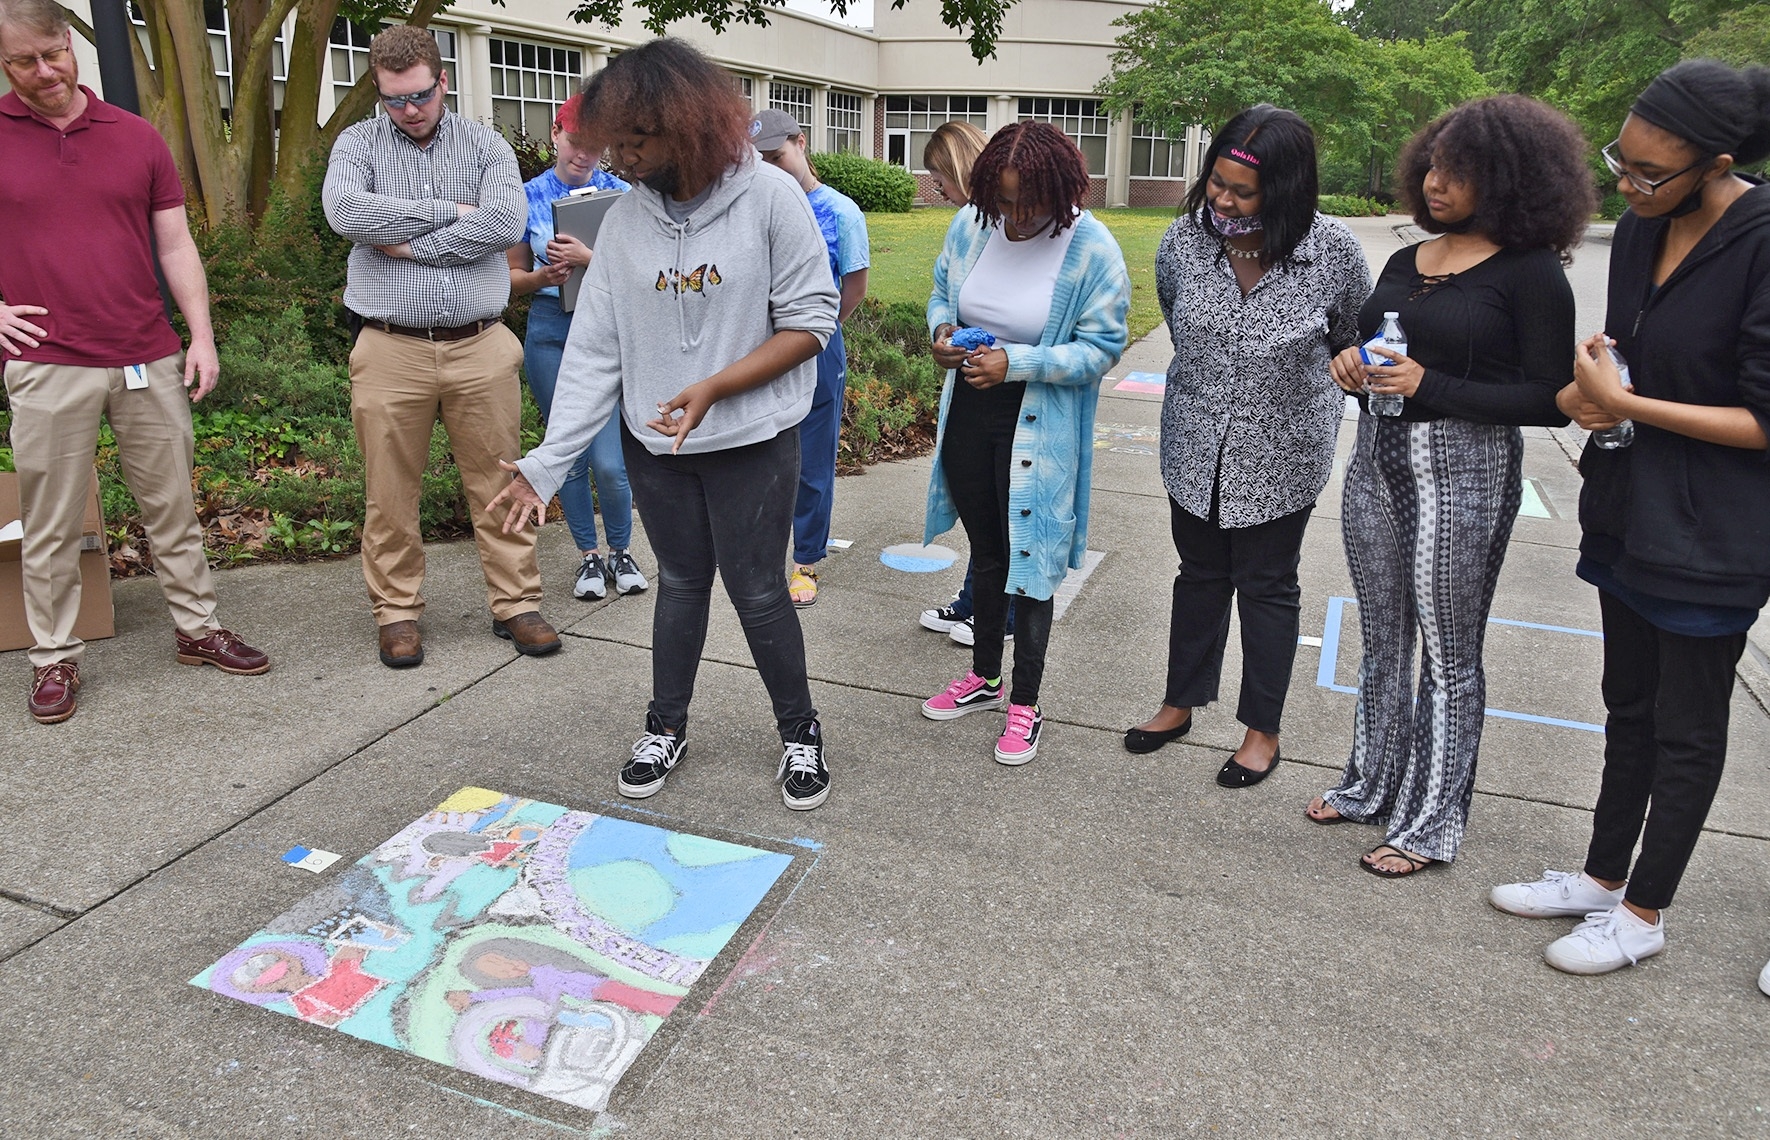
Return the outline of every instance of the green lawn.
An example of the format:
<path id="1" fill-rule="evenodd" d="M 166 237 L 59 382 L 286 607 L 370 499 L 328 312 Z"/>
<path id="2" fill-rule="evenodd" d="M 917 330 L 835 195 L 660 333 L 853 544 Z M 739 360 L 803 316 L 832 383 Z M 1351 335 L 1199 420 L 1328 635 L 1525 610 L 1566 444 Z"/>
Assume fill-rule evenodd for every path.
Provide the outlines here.
<path id="1" fill-rule="evenodd" d="M 925 306 L 931 287 L 931 271 L 954 213 L 950 208 L 925 208 L 905 214 L 874 213 L 866 215 L 872 258 L 868 284 L 869 295 L 885 303 L 905 301 Z M 1096 210 L 1095 215 L 1112 231 L 1124 254 L 1132 284 L 1130 336 L 1133 341 L 1151 331 L 1161 320 L 1154 284 L 1154 259 L 1158 243 L 1175 216 L 1170 208 Z"/>

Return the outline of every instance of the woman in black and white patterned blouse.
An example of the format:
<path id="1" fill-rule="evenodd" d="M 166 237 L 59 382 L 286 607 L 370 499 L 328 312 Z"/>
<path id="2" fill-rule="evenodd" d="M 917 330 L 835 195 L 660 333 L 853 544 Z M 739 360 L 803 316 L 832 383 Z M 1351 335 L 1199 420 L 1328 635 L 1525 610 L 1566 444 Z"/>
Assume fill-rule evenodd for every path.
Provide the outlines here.
<path id="1" fill-rule="evenodd" d="M 1243 111 L 1216 133 L 1186 200 L 1186 211 L 1166 233 L 1156 258 L 1157 292 L 1177 352 L 1168 370 L 1162 418 L 1162 467 L 1180 569 L 1174 583 L 1167 682 L 1162 707 L 1149 721 L 1125 732 L 1125 748 L 1134 753 L 1150 752 L 1190 730 L 1195 708 L 1216 700 L 1233 596 L 1239 596 L 1244 668 L 1236 717 L 1247 728 L 1243 741 L 1218 774 L 1218 784 L 1235 789 L 1260 783 L 1279 761 L 1280 722 L 1297 644 L 1300 598 L 1298 568 L 1304 532 L 1316 499 L 1328 480 L 1345 398 L 1328 373 L 1333 354 L 1356 343 L 1357 315 L 1372 286 L 1362 249 L 1344 223 L 1319 215 L 1315 140 L 1307 124 L 1293 112 L 1264 104 Z"/>

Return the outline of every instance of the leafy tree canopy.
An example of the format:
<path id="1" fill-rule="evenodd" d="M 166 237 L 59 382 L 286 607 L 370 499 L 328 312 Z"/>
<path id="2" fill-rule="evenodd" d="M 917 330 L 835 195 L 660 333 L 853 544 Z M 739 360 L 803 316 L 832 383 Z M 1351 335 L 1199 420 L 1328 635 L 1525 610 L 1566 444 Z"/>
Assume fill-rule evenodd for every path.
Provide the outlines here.
<path id="1" fill-rule="evenodd" d="M 772 5 L 762 0 L 579 0 L 570 17 L 581 24 L 596 21 L 612 26 L 619 23 L 627 3 L 646 12 L 642 26 L 661 36 L 671 22 L 686 19 L 701 19 L 716 33 L 735 22 L 767 27 Z M 941 0 L 941 18 L 948 27 L 965 30 L 973 56 L 980 61 L 993 56 L 1004 14 L 1017 0 Z M 845 15 L 855 0 L 828 0 L 836 15 Z M 889 0 L 893 10 L 903 8 L 907 0 Z"/>

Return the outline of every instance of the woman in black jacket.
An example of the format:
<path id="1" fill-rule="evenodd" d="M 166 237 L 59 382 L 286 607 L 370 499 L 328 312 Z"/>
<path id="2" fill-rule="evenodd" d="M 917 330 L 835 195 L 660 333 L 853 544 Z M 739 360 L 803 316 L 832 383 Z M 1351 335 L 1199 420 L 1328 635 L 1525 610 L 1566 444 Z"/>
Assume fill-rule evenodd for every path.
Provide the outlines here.
<path id="1" fill-rule="evenodd" d="M 1670 904 L 1715 795 L 1724 765 L 1734 671 L 1759 610 L 1770 596 L 1770 464 L 1765 460 L 1770 411 L 1770 187 L 1733 169 L 1770 156 L 1770 70 L 1693 59 L 1663 72 L 1636 101 L 1617 139 L 1603 151 L 1630 208 L 1618 224 L 1610 265 L 1606 332 L 1578 345 L 1575 382 L 1562 391 L 1558 404 L 1587 428 L 1605 428 L 1627 418 L 1636 424 L 1633 446 L 1607 451 L 1590 441 L 1582 458 L 1580 577 L 1599 588 L 1604 634 L 1605 764 L 1584 871 L 1494 888 L 1495 907 L 1530 917 L 1586 915 L 1586 921 L 1544 951 L 1549 964 L 1573 974 L 1604 973 L 1660 952 L 1666 942 L 1660 910 Z M 1633 389 L 1626 389 L 1605 348 L 1607 335 L 1630 366 Z M 1770 993 L 1770 966 L 1759 982 Z"/>

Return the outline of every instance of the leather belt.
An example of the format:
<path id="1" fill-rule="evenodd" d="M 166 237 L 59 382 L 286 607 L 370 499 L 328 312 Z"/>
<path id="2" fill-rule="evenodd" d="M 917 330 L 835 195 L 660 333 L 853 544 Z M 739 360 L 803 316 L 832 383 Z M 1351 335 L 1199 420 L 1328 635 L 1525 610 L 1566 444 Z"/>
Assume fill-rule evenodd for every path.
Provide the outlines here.
<path id="1" fill-rule="evenodd" d="M 423 328 L 407 327 L 376 319 L 365 319 L 364 326 L 391 334 L 438 342 L 449 342 L 467 339 L 477 335 L 496 324 L 496 318 L 482 320 L 460 326 Z"/>

